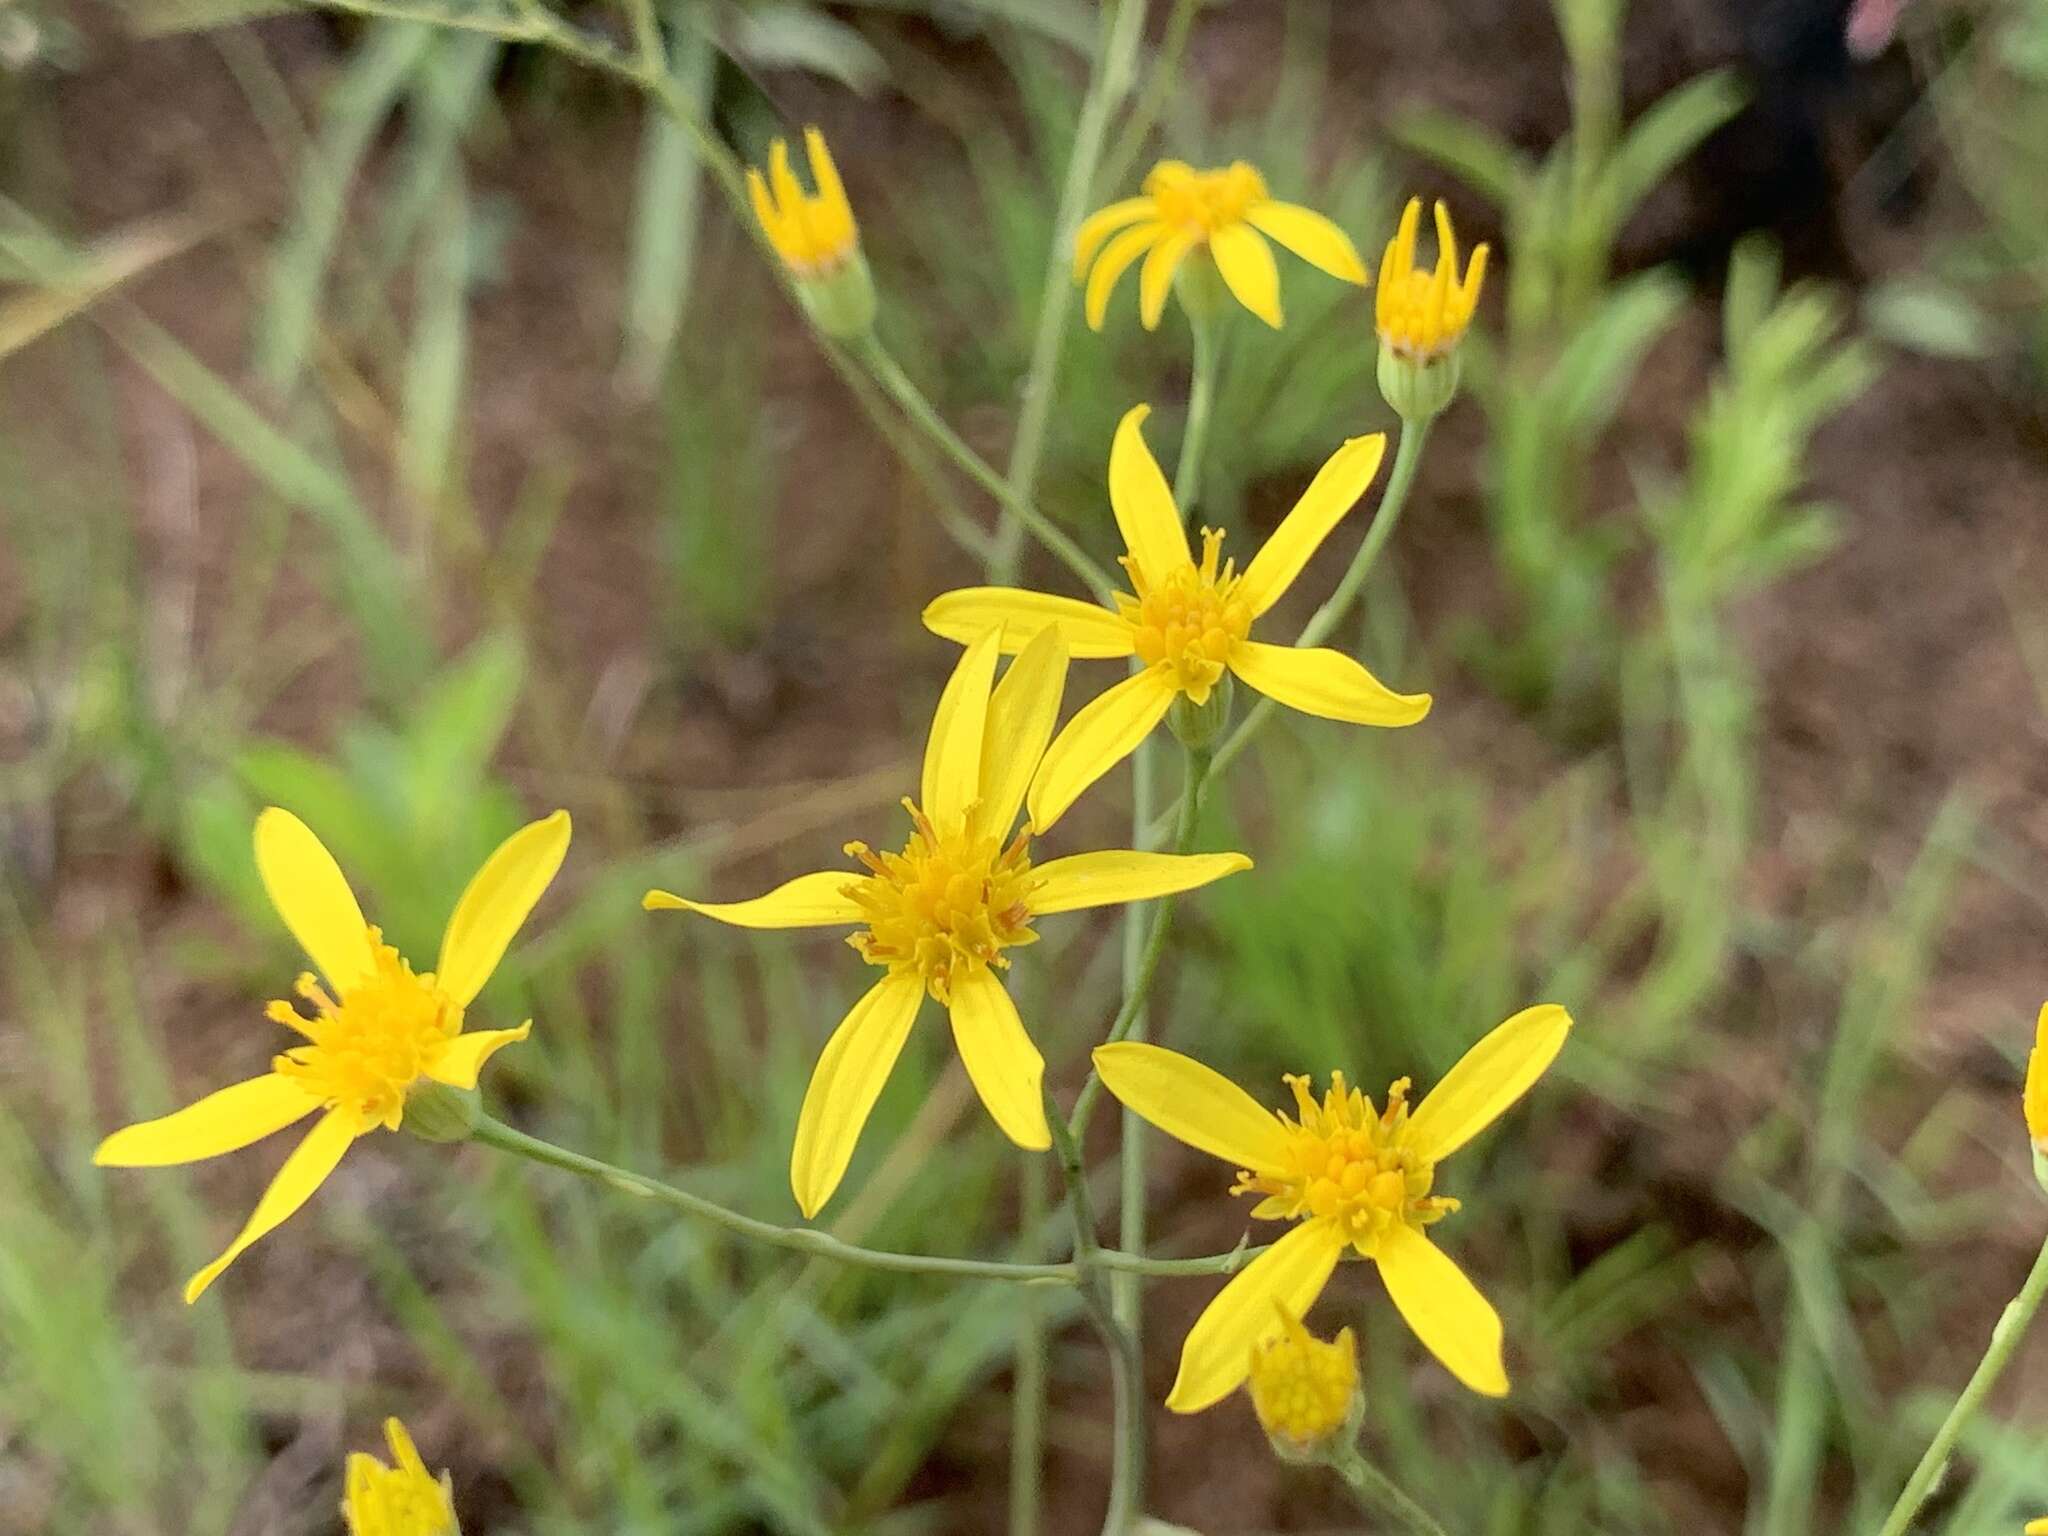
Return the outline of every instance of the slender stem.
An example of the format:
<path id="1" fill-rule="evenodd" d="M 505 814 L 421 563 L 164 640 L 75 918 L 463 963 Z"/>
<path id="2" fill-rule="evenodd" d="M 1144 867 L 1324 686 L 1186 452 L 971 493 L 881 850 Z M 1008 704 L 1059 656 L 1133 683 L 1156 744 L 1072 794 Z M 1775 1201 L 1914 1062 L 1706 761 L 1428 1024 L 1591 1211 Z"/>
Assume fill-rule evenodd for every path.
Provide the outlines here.
<path id="1" fill-rule="evenodd" d="M 1448 1536 L 1445 1528 L 1414 1499 L 1363 1456 L 1354 1443 L 1330 1454 L 1328 1464 L 1337 1472 L 1367 1515 L 1391 1514 L 1414 1536 Z"/>
<path id="2" fill-rule="evenodd" d="M 1005 478 L 1009 490 L 1022 505 L 1032 503 L 1041 464 L 1071 300 L 1072 283 L 1068 271 L 1074 235 L 1090 201 L 1112 111 L 1130 89 L 1145 20 L 1145 0 L 1118 0 L 1104 13 L 1099 61 L 1084 99 L 1055 214 L 1032 351 L 1020 397 L 1018 418 Z M 1012 585 L 1017 579 L 1024 519 L 1006 500 L 986 568 L 987 579 L 994 585 Z"/>
<path id="3" fill-rule="evenodd" d="M 2020 1292 L 2003 1310 L 1984 1355 L 1907 1482 L 1880 1531 L 1880 1536 L 1904 1536 L 1935 1484 L 1962 1433 L 2008 1364 L 2048 1292 L 2048 1241 L 2044 1243 Z"/>
<path id="4" fill-rule="evenodd" d="M 1188 413 L 1173 485 L 1174 501 L 1184 520 L 1191 514 L 1199 498 L 1201 465 L 1216 387 L 1218 338 L 1216 317 L 1211 313 L 1189 313 L 1193 347 Z"/>
<path id="5" fill-rule="evenodd" d="M 1113 604 L 1114 589 L 1104 572 L 1080 547 L 1024 497 L 955 432 L 880 342 L 871 336 L 858 345 L 855 353 L 904 412 L 955 465 L 989 492 L 1016 522 L 1029 530 L 1084 583 L 1101 602 Z"/>
<path id="6" fill-rule="evenodd" d="M 1009 1536 L 1037 1536 L 1040 1525 L 1040 1486 L 1043 1468 L 1043 1437 L 1046 1396 L 1047 1339 L 1044 1318 L 1035 1298 L 1027 1294 L 1018 1300 L 1013 1392 L 1009 1493 Z M 1035 1157 L 1026 1159 L 1022 1168 L 1019 1227 L 1024 1245 L 1036 1247 L 1045 1224 L 1048 1200 L 1043 1163 Z"/>
<path id="7" fill-rule="evenodd" d="M 1179 83 L 1179 71 L 1196 15 L 1207 0 L 1177 0 L 1164 28 L 1150 76 L 1136 106 L 1127 117 L 1115 147 L 1106 158 L 1104 173 L 1108 186 L 1120 186 L 1134 166 L 1151 131 L 1158 122 Z"/>
<path id="8" fill-rule="evenodd" d="M 591 1178 L 629 1195 L 653 1201 L 767 1245 L 868 1268 L 960 1278 L 1031 1284 L 1078 1284 L 1083 1272 L 1078 1263 L 1019 1263 L 903 1253 L 857 1246 L 815 1228 L 785 1226 L 749 1217 L 689 1191 L 535 1137 L 484 1114 L 474 1129 L 474 1140 L 498 1150 Z M 1115 1250 L 1097 1250 L 1090 1261 L 1096 1269 L 1159 1276 L 1233 1273 L 1263 1249 L 1246 1247 L 1228 1253 L 1185 1259 L 1149 1259 Z"/>
<path id="9" fill-rule="evenodd" d="M 1419 467 L 1430 424 L 1426 421 L 1401 428 L 1387 489 L 1374 520 L 1339 585 L 1303 627 L 1294 643 L 1298 648 L 1319 645 L 1346 616 L 1398 524 Z M 1276 711 L 1272 699 L 1262 697 L 1217 748 L 1208 778 L 1211 783 L 1241 754 Z"/>

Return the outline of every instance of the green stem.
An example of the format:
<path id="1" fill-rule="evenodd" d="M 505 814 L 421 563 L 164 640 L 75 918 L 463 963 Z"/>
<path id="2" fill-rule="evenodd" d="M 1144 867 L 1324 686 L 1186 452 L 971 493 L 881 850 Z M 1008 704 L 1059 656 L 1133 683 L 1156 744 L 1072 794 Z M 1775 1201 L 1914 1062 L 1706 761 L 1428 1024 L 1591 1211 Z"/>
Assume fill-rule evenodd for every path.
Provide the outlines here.
<path id="1" fill-rule="evenodd" d="M 1079 1284 L 1084 1270 L 1078 1263 L 1019 1263 L 913 1254 L 868 1248 L 846 1242 L 818 1228 L 785 1226 L 749 1217 L 687 1190 L 542 1140 L 484 1114 L 474 1129 L 473 1140 L 499 1150 L 599 1181 L 624 1194 L 653 1201 L 766 1245 L 869 1268 L 958 1278 L 1030 1284 Z M 1234 1273 L 1263 1249 L 1246 1247 L 1228 1253 L 1185 1259 L 1150 1259 L 1114 1250 L 1097 1250 L 1089 1262 L 1098 1270 L 1160 1276 Z"/>
<path id="2" fill-rule="evenodd" d="M 1144 0 L 1118 0 L 1104 12 L 1099 62 L 1084 99 L 1055 214 L 1032 350 L 1020 398 L 1019 412 L 1005 479 L 1008 490 L 1021 505 L 1032 503 L 1042 461 L 1056 378 L 1072 300 L 1069 267 L 1075 234 L 1091 198 L 1111 114 L 1130 89 L 1146 11 Z M 1012 586 L 1017 579 L 1024 519 L 1005 501 L 985 570 L 989 583 Z"/>
<path id="3" fill-rule="evenodd" d="M 1293 643 L 1300 648 L 1319 645 L 1347 615 L 1398 524 L 1414 482 L 1428 434 L 1430 422 L 1405 425 L 1400 431 L 1387 489 L 1374 520 L 1338 587 L 1310 618 Z M 1276 706 L 1270 698 L 1261 697 L 1215 752 L 1209 777 L 1211 783 L 1242 753 L 1275 712 Z"/>
<path id="4" fill-rule="evenodd" d="M 2008 1364 L 2048 1292 L 2048 1241 L 2044 1243 L 2020 1292 L 2003 1310 L 1984 1355 L 1904 1487 L 1880 1531 L 1880 1536 L 1903 1536 L 1934 1487 L 1959 1438 Z"/>
<path id="5" fill-rule="evenodd" d="M 1416 1501 L 1375 1466 L 1352 1444 L 1330 1454 L 1327 1462 L 1339 1475 L 1367 1515 L 1391 1514 L 1414 1536 L 1448 1536 L 1445 1528 Z"/>
<path id="6" fill-rule="evenodd" d="M 1012 1425 L 1009 1486 L 1009 1536 L 1037 1536 L 1040 1524 L 1040 1486 L 1043 1470 L 1043 1436 L 1046 1399 L 1046 1328 L 1036 1298 L 1027 1294 L 1019 1299 L 1012 1402 Z M 1025 1244 L 1035 1247 L 1045 1224 L 1048 1203 L 1043 1161 L 1034 1157 L 1025 1159 L 1022 1171 L 1019 1227 Z"/>
<path id="7" fill-rule="evenodd" d="M 1199 497 L 1201 465 L 1214 398 L 1217 372 L 1217 322 L 1214 314 L 1189 312 L 1193 346 L 1188 413 L 1173 485 L 1174 501 L 1184 522 L 1191 514 Z"/>
<path id="8" fill-rule="evenodd" d="M 1133 169 L 1147 139 L 1180 84 L 1178 75 L 1196 14 L 1208 0 L 1177 0 L 1164 28 L 1150 76 L 1138 102 L 1124 124 L 1117 143 L 1105 161 L 1105 183 L 1112 187 L 1122 185 Z"/>

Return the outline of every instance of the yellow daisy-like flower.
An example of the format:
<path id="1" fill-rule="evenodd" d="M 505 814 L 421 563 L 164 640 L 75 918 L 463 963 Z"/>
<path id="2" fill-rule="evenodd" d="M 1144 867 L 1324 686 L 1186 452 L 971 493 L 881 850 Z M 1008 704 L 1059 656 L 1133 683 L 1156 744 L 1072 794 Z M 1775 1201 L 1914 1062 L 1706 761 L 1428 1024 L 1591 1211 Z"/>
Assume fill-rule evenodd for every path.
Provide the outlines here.
<path id="1" fill-rule="evenodd" d="M 1293 1219 L 1298 1225 L 1228 1281 L 1187 1335 L 1168 1408 L 1188 1414 L 1213 1405 L 1245 1382 L 1256 1347 L 1276 1335 L 1275 1304 L 1295 1318 L 1307 1314 L 1347 1249 L 1375 1262 L 1397 1308 L 1426 1347 L 1467 1387 L 1491 1397 L 1507 1393 L 1500 1320 L 1491 1305 L 1422 1230 L 1458 1209 L 1459 1201 L 1432 1195 L 1436 1165 L 1480 1133 L 1528 1090 L 1560 1051 L 1572 1022 L 1562 1007 L 1540 1004 L 1510 1018 L 1480 1041 L 1411 1112 L 1406 1078 L 1391 1085 L 1383 1111 L 1336 1073 L 1319 1104 L 1306 1077 L 1289 1076 L 1297 1117 L 1270 1112 L 1226 1078 L 1188 1057 L 1150 1044 L 1125 1042 L 1099 1047 L 1092 1058 L 1104 1084 L 1125 1105 L 1167 1134 L 1240 1168 L 1232 1192 L 1261 1194 L 1253 1219 Z"/>
<path id="2" fill-rule="evenodd" d="M 1139 311 L 1146 330 L 1157 328 L 1175 274 L 1190 255 L 1205 249 L 1232 294 L 1246 308 L 1274 329 L 1283 325 L 1278 272 L 1266 236 L 1333 277 L 1362 286 L 1369 280 L 1363 261 L 1348 236 L 1331 219 L 1304 207 L 1272 199 L 1259 172 L 1241 160 L 1224 169 L 1198 170 L 1178 159 L 1160 162 L 1144 180 L 1143 195 L 1115 202 L 1087 218 L 1076 233 L 1074 260 L 1075 281 L 1086 276 L 1085 313 L 1091 329 L 1101 330 L 1110 296 L 1120 276 L 1142 256 Z"/>
<path id="3" fill-rule="evenodd" d="M 1322 718 L 1387 727 L 1413 724 L 1428 714 L 1429 694 L 1397 695 L 1342 651 L 1261 642 L 1250 638 L 1253 626 L 1286 592 L 1323 541 L 1361 496 L 1377 471 L 1386 443 L 1381 433 L 1348 440 L 1325 464 L 1284 521 L 1242 572 L 1219 558 L 1223 533 L 1205 529 L 1201 564 L 1194 562 L 1168 482 L 1141 435 L 1148 405 L 1127 412 L 1114 439 L 1108 474 L 1111 506 L 1129 553 L 1121 559 L 1136 595 L 1117 594 L 1115 611 L 1079 600 L 995 586 L 961 589 L 939 596 L 923 613 L 928 629 L 963 643 L 996 628 L 1005 650 L 1015 650 L 1047 623 L 1057 623 L 1076 658 L 1139 658 L 1146 666 L 1081 708 L 1051 745 L 1030 791 L 1030 819 L 1041 832 L 1051 827 L 1081 793 L 1139 745 L 1180 695 L 1204 705 L 1226 672 L 1282 704 Z"/>
<path id="4" fill-rule="evenodd" d="M 101 1142 L 93 1160 L 103 1166 L 158 1167 L 204 1160 L 241 1149 L 320 1110 L 320 1119 L 287 1159 L 239 1234 L 223 1253 L 189 1280 L 184 1297 L 190 1304 L 241 1254 L 297 1211 L 332 1172 L 354 1140 L 378 1127 L 399 1128 L 410 1091 L 429 1082 L 469 1091 L 487 1059 L 503 1046 L 527 1038 L 530 1020 L 515 1029 L 463 1032 L 464 1014 L 559 868 L 570 840 L 570 817 L 561 810 L 514 833 L 485 861 L 460 898 L 444 933 L 437 972 L 417 974 L 365 919 L 336 861 L 309 828 L 291 813 L 272 806 L 257 817 L 253 841 L 258 872 L 277 912 L 326 980 L 325 989 L 311 972 L 300 974 L 295 991 L 316 1010 L 310 1019 L 287 1001 L 270 1002 L 266 1015 L 307 1040 L 275 1057 L 270 1072 L 218 1091 L 173 1114 L 120 1129 Z"/>
<path id="5" fill-rule="evenodd" d="M 1277 1449 L 1293 1457 L 1309 1457 L 1327 1447 L 1353 1425 L 1359 1402 L 1359 1371 L 1356 1338 L 1347 1326 L 1332 1341 L 1321 1340 L 1309 1333 L 1298 1316 L 1276 1301 L 1273 1307 L 1279 1330 L 1253 1347 L 1249 1370 L 1249 1390 L 1259 1422 Z"/>
<path id="6" fill-rule="evenodd" d="M 805 1217 L 814 1217 L 835 1192 L 868 1117 L 927 995 L 947 1008 L 957 1049 L 979 1095 L 1002 1131 L 1020 1147 L 1041 1151 L 1051 1144 L 1042 1095 L 1043 1062 L 997 973 L 1009 965 L 1004 950 L 1036 941 L 1033 923 L 1042 916 L 1181 893 L 1251 866 L 1243 854 L 1174 855 L 1132 851 L 1085 852 L 1034 866 L 1028 850 L 1034 826 L 1013 830 L 1030 780 L 1053 730 L 1067 670 L 1067 650 L 1057 627 L 1045 625 L 996 684 L 998 645 L 993 631 L 967 647 L 938 702 L 926 747 L 917 802 L 905 801 L 913 828 L 901 853 L 875 853 L 864 842 L 845 845 L 867 872 L 825 871 L 801 876 L 754 900 L 714 905 L 652 890 L 643 899 L 648 909 L 683 909 L 746 928 L 858 927 L 848 944 L 885 974 L 847 1013 L 823 1050 L 800 1111 L 791 1164 L 792 1190 Z"/>
<path id="7" fill-rule="evenodd" d="M 389 1467 L 368 1453 L 353 1453 L 347 1458 L 342 1511 L 350 1536 L 461 1536 L 453 1502 L 451 1479 L 445 1471 L 437 1479 L 428 1472 L 405 1426 L 395 1417 L 385 1420 L 384 1430 L 394 1461 Z"/>
<path id="8" fill-rule="evenodd" d="M 1458 272 L 1458 248 L 1447 208 L 1440 200 L 1433 205 L 1438 247 L 1434 270 L 1417 270 L 1415 256 L 1422 205 L 1420 198 L 1411 198 L 1384 255 L 1376 297 L 1376 328 L 1383 345 L 1401 359 L 1418 363 L 1431 362 L 1454 350 L 1471 323 L 1484 277 L 1490 248 L 1483 242 L 1474 250 L 1462 279 Z"/>
<path id="9" fill-rule="evenodd" d="M 2024 1527 L 2024 1536 L 2048 1536 L 2048 1517 L 2031 1521 Z"/>
<path id="10" fill-rule="evenodd" d="M 2024 1091 L 2024 1109 L 2026 1125 L 2035 1146 L 2044 1156 L 2048 1156 L 2048 1002 L 2044 1004 L 2037 1016 L 2037 1039 L 2030 1056 Z"/>
<path id="11" fill-rule="evenodd" d="M 774 249 L 793 274 L 807 279 L 825 276 L 848 263 L 859 250 L 858 230 L 845 189 L 821 132 L 808 126 L 803 133 L 816 195 L 806 193 L 792 170 L 787 143 L 779 138 L 771 143 L 768 177 L 749 167 L 746 180 L 756 217 Z"/>

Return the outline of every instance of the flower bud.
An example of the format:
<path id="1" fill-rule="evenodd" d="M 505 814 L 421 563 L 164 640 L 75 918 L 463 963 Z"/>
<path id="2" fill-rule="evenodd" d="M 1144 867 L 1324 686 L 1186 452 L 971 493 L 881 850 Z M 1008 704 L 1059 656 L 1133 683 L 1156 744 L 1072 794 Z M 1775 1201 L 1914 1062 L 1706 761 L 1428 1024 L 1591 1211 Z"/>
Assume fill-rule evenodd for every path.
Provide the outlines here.
<path id="1" fill-rule="evenodd" d="M 860 249 L 858 230 L 845 189 L 820 131 L 807 127 L 805 142 L 815 193 L 806 193 L 792 170 L 787 143 L 779 138 L 771 145 L 769 174 L 748 170 L 748 190 L 760 228 L 791 277 L 807 312 L 820 330 L 837 340 L 852 341 L 869 333 L 876 314 L 876 297 L 872 279 Z"/>
<path id="2" fill-rule="evenodd" d="M 370 1454 L 356 1452 L 346 1459 L 342 1512 L 350 1536 L 461 1536 L 453 1503 L 452 1482 L 445 1470 L 437 1480 L 427 1470 L 408 1432 L 396 1417 L 385 1420 L 386 1439 L 394 1458 L 389 1467 Z"/>
<path id="3" fill-rule="evenodd" d="M 1437 241 L 1436 265 L 1428 272 L 1416 269 L 1415 258 L 1422 200 L 1413 197 L 1406 206 L 1396 234 L 1386 248 L 1376 293 L 1375 318 L 1381 349 L 1378 367 L 1379 386 L 1389 405 L 1409 423 L 1420 423 L 1442 412 L 1456 395 L 1459 379 L 1457 349 L 1472 320 L 1487 266 L 1488 246 L 1477 246 L 1462 277 L 1458 270 L 1458 250 L 1448 211 L 1440 201 L 1434 206 Z"/>
<path id="4" fill-rule="evenodd" d="M 422 1078 L 406 1094 L 401 1124 L 404 1129 L 420 1139 L 435 1143 L 457 1143 L 471 1139 L 481 1115 L 479 1094 L 474 1090 L 465 1090 Z"/>
<path id="5" fill-rule="evenodd" d="M 1274 1450 L 1283 1460 L 1302 1462 L 1319 1460 L 1355 1437 L 1363 1412 L 1355 1337 L 1348 1326 L 1331 1341 L 1318 1340 L 1276 1300 L 1281 1332 L 1254 1347 L 1249 1383 L 1254 1408 Z"/>

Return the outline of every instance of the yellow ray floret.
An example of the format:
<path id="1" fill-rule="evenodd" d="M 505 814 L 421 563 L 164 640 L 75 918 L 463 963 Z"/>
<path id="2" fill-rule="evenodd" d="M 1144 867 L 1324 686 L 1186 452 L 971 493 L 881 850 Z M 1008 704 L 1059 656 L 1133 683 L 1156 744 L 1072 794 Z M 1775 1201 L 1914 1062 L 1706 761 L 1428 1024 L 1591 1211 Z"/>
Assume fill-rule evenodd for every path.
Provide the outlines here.
<path id="1" fill-rule="evenodd" d="M 349 1536 L 460 1536 L 449 1476 L 445 1471 L 437 1478 L 430 1474 L 402 1422 L 390 1417 L 383 1426 L 394 1463 L 388 1466 L 368 1453 L 353 1453 L 347 1458 L 342 1510 Z"/>
<path id="2" fill-rule="evenodd" d="M 1278 275 L 1268 238 L 1334 277 L 1359 285 L 1368 282 L 1367 269 L 1350 239 L 1334 222 L 1310 209 L 1272 199 L 1259 172 L 1241 160 L 1223 169 L 1199 170 L 1177 159 L 1160 162 L 1145 179 L 1141 196 L 1113 203 L 1086 219 L 1077 231 L 1074 254 L 1075 281 L 1086 278 L 1085 309 L 1089 326 L 1101 330 L 1111 293 L 1122 274 L 1141 258 L 1140 313 L 1145 328 L 1156 329 L 1175 275 L 1190 256 L 1205 253 L 1236 300 L 1273 328 L 1283 324 Z"/>
<path id="3" fill-rule="evenodd" d="M 1141 432 L 1150 407 L 1139 405 L 1126 414 L 1115 437 L 1108 473 L 1110 503 L 1128 551 L 1121 561 L 1134 591 L 1117 595 L 1114 611 L 1071 598 L 1004 588 L 967 588 L 943 594 L 926 608 L 923 622 L 935 633 L 965 643 L 995 629 L 1004 650 L 1014 651 L 1048 622 L 1058 625 L 1073 656 L 1093 658 L 1137 657 L 1144 667 L 1082 707 L 1050 746 L 1030 790 L 1030 820 L 1041 833 L 1051 827 L 1082 792 L 1131 752 L 1181 695 L 1202 706 L 1226 673 L 1282 704 L 1322 718 L 1375 726 L 1405 726 L 1423 719 L 1431 705 L 1429 694 L 1395 694 L 1350 656 L 1334 649 L 1296 647 L 1253 639 L 1253 628 L 1295 581 L 1320 545 L 1362 496 L 1381 463 L 1386 441 L 1382 433 L 1348 440 L 1328 460 L 1283 522 L 1243 570 L 1221 556 L 1223 533 L 1204 529 L 1200 564 L 1192 556 L 1171 491 Z"/>
<path id="4" fill-rule="evenodd" d="M 2048 1156 L 2048 1004 L 2044 1004 L 2037 1017 L 2037 1034 L 2035 1046 L 2030 1054 L 2024 1092 L 2024 1109 L 2026 1125 L 2035 1146 L 2044 1156 Z"/>
<path id="5" fill-rule="evenodd" d="M 1277 1336 L 1276 1313 L 1304 1317 L 1347 1250 L 1375 1262 L 1398 1310 L 1422 1342 L 1468 1388 L 1495 1397 L 1507 1392 L 1499 1316 L 1456 1265 L 1424 1233 L 1459 1208 L 1459 1201 L 1432 1194 L 1437 1165 L 1487 1127 L 1528 1090 L 1560 1051 L 1572 1024 L 1564 1008 L 1539 1004 L 1508 1019 L 1475 1045 L 1416 1108 L 1408 1108 L 1406 1078 L 1393 1083 L 1381 1108 L 1336 1073 L 1319 1101 L 1304 1077 L 1289 1077 L 1296 1115 L 1271 1113 L 1229 1080 L 1190 1058 L 1151 1044 L 1124 1041 L 1094 1051 L 1096 1069 L 1109 1092 L 1162 1131 L 1240 1169 L 1232 1192 L 1260 1195 L 1253 1219 L 1290 1219 L 1298 1224 L 1225 1285 L 1188 1333 L 1167 1407 L 1187 1414 L 1212 1406 L 1245 1381 L 1257 1348 Z"/>
<path id="6" fill-rule="evenodd" d="M 806 193 L 792 170 L 787 143 L 779 138 L 772 142 L 768 177 L 751 168 L 747 172 L 748 189 L 758 222 L 780 258 L 799 278 L 823 277 L 845 265 L 858 250 L 858 230 L 845 189 L 821 132 L 816 127 L 806 127 L 804 137 L 815 194 Z"/>
<path id="7" fill-rule="evenodd" d="M 926 746 L 918 799 L 905 802 L 912 828 L 900 852 L 877 852 L 862 842 L 845 845 L 859 869 L 805 874 L 750 902 L 705 903 L 657 890 L 646 893 L 646 908 L 688 910 L 734 925 L 758 928 L 849 927 L 851 948 L 885 974 L 852 1006 L 824 1047 L 801 1108 L 791 1162 L 792 1192 L 807 1219 L 823 1208 L 844 1176 L 863 1128 L 927 996 L 946 1008 L 968 1078 L 1002 1131 L 1019 1146 L 1040 1151 L 1051 1145 L 1042 1091 L 1043 1062 L 1000 978 L 1010 950 L 1035 942 L 1034 923 L 1043 916 L 1184 892 L 1251 866 L 1242 854 L 1171 855 L 1136 851 L 1089 852 L 1035 864 L 1030 853 L 1033 825 L 1016 826 L 1026 790 L 1053 731 L 1069 661 L 1059 626 L 1040 624 L 998 684 L 999 635 L 986 632 L 966 648 L 939 700 Z"/>
<path id="8" fill-rule="evenodd" d="M 500 1047 L 527 1037 L 531 1021 L 511 1030 L 463 1031 L 464 1015 L 561 864 L 572 830 L 563 810 L 513 833 L 486 861 L 461 896 L 445 931 L 436 973 L 417 973 L 364 917 L 340 868 L 312 831 L 291 813 L 272 806 L 257 817 L 254 839 L 257 870 L 280 917 L 325 979 L 302 973 L 293 990 L 313 1016 L 284 1001 L 271 1002 L 266 1014 L 306 1040 L 273 1059 L 271 1072 L 218 1091 L 177 1112 L 114 1132 L 96 1149 L 95 1162 L 109 1166 L 165 1166 L 203 1160 L 241 1149 L 317 1112 L 321 1117 L 284 1164 L 233 1244 L 187 1283 L 185 1298 L 192 1302 L 246 1249 L 293 1214 L 331 1173 L 354 1140 L 378 1127 L 399 1128 L 409 1093 L 426 1082 L 473 1090 L 484 1062 Z"/>
<path id="9" fill-rule="evenodd" d="M 1422 204 L 1418 197 L 1407 203 L 1396 233 L 1386 248 L 1376 295 L 1376 327 L 1382 343 L 1395 354 L 1410 361 L 1429 362 L 1454 350 L 1471 323 L 1485 274 L 1489 249 L 1483 242 L 1474 251 L 1462 278 L 1458 272 L 1458 250 L 1448 211 L 1440 200 L 1433 206 L 1438 245 L 1435 268 L 1425 271 L 1416 269 L 1415 259 Z"/>

